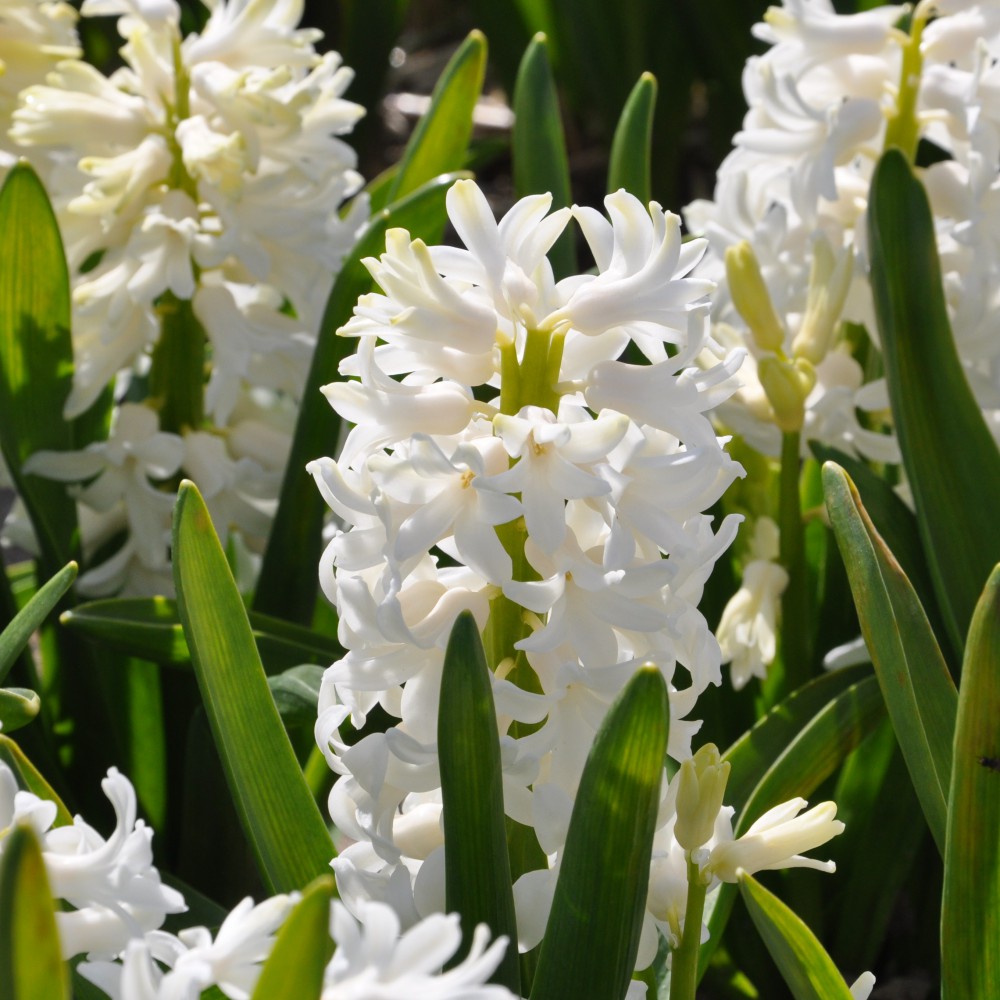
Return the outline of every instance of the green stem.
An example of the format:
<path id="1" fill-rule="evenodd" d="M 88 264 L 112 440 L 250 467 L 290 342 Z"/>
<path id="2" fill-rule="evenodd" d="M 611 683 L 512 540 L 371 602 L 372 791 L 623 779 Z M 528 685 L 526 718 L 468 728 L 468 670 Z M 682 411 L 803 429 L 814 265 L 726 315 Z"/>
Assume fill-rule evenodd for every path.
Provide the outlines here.
<path id="1" fill-rule="evenodd" d="M 204 418 L 204 377 L 206 358 L 206 336 L 203 328 L 194 314 L 191 302 L 177 299 L 170 291 L 162 296 L 158 305 L 161 321 L 160 337 L 153 351 L 149 380 L 150 397 L 159 410 L 161 430 L 179 434 L 186 429 L 200 429 Z"/>
<path id="2" fill-rule="evenodd" d="M 904 47 L 898 94 L 897 111 L 889 120 L 885 137 L 884 148 L 898 147 L 912 164 L 915 158 L 919 137 L 919 129 L 916 110 L 922 71 L 921 35 L 927 19 L 921 16 L 913 16 L 909 40 Z"/>
<path id="3" fill-rule="evenodd" d="M 695 1000 L 695 991 L 697 986 L 700 945 L 707 886 L 702 880 L 698 865 L 688 855 L 687 866 L 688 890 L 681 943 L 672 953 L 670 991 L 669 1000 Z"/>
<path id="4" fill-rule="evenodd" d="M 529 405 L 544 406 L 550 408 L 553 391 L 549 381 L 549 356 L 551 337 L 547 331 L 528 329 L 520 371 L 520 382 L 519 401 L 521 406 Z"/>
<path id="5" fill-rule="evenodd" d="M 810 677 L 810 631 L 812 627 L 808 583 L 806 571 L 804 530 L 800 501 L 800 432 L 784 432 L 782 443 L 779 504 L 780 562 L 788 574 L 789 581 L 782 598 L 781 641 L 783 675 L 776 698 L 790 693 Z"/>
<path id="6" fill-rule="evenodd" d="M 510 341 L 500 345 L 501 373 L 500 412 L 509 415 L 516 414 L 520 406 L 519 391 L 519 365 L 514 342 Z"/>

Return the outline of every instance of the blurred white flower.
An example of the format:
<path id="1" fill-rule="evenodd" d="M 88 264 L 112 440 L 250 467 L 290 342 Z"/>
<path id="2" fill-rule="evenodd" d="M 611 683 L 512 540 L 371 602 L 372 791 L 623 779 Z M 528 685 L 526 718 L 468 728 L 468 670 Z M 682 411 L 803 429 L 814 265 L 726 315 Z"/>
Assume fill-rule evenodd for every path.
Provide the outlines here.
<path id="1" fill-rule="evenodd" d="M 76 31 L 77 13 L 70 4 L 56 0 L 0 0 L 0 182 L 9 166 L 16 160 L 16 151 L 7 134 L 20 92 L 30 85 L 42 82 L 46 76 L 60 61 L 80 57 L 80 47 Z"/>
<path id="2" fill-rule="evenodd" d="M 4 844 L 4 834 L 18 821 L 30 822 L 41 840 L 42 855 L 54 897 L 65 901 L 74 909 L 55 913 L 64 958 L 83 954 L 110 958 L 126 946 L 127 942 L 159 927 L 167 915 L 187 909 L 180 893 L 161 883 L 159 873 L 152 863 L 152 830 L 136 817 L 136 797 L 132 784 L 113 767 L 101 785 L 115 812 L 116 827 L 107 840 L 77 815 L 70 825 L 54 827 L 56 804 L 19 789 L 14 774 L 8 766 L 0 761 L 0 854 Z"/>
<path id="3" fill-rule="evenodd" d="M 777 561 L 779 553 L 778 527 L 770 518 L 762 517 L 757 520 L 750 549 L 750 559 L 744 567 L 741 587 L 725 606 L 716 634 L 722 651 L 722 663 L 731 662 L 731 679 L 734 689 L 739 690 L 753 677 L 765 678 L 768 666 L 775 660 L 777 642 L 777 623 L 780 611 L 780 599 L 788 583 L 788 573 Z"/>

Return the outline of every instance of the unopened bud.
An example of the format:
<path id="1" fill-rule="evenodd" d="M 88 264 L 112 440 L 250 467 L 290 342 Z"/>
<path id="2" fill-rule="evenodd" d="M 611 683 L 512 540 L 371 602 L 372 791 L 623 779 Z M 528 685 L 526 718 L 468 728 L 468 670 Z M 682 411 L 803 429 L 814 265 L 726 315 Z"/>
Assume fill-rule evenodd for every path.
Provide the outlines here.
<path id="1" fill-rule="evenodd" d="M 805 401 L 815 384 L 816 376 L 813 366 L 804 358 L 798 358 L 793 361 L 783 360 L 773 356 L 762 358 L 758 363 L 758 376 L 773 410 L 777 426 L 785 433 L 800 431 L 804 423 Z"/>
<path id="2" fill-rule="evenodd" d="M 689 851 L 695 850 L 709 841 L 713 835 L 716 820 L 721 809 L 731 764 L 722 761 L 717 747 L 713 744 L 705 744 L 693 756 L 681 764 L 678 780 L 676 807 L 675 838 L 682 848 Z"/>
<path id="3" fill-rule="evenodd" d="M 853 274 L 853 255 L 849 247 L 837 256 L 826 238 L 821 236 L 814 242 L 806 308 L 800 328 L 793 341 L 793 355 L 807 359 L 813 365 L 819 364 L 826 356 L 830 348 L 834 329 L 841 315 Z"/>
<path id="4" fill-rule="evenodd" d="M 756 343 L 763 351 L 781 352 L 784 342 L 784 330 L 775 310 L 753 249 L 747 240 L 726 249 L 725 260 L 727 279 L 733 304 L 750 329 Z"/>

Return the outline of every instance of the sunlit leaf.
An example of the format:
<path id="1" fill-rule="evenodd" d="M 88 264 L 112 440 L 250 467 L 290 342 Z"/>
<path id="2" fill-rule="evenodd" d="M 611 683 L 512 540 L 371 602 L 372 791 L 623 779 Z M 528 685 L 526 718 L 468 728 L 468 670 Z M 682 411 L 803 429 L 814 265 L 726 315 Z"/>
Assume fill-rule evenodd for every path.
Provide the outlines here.
<path id="1" fill-rule="evenodd" d="M 451 631 L 443 668 L 439 709 L 438 746 L 442 792 L 445 851 L 446 911 L 460 914 L 464 945 L 453 961 L 457 962 L 469 951 L 475 926 L 484 922 L 495 936 L 506 935 L 511 943 L 492 979 L 520 995 L 516 921 L 505 830 L 502 774 L 499 739 L 489 671 L 476 622 L 470 612 L 462 612 Z"/>
<path id="2" fill-rule="evenodd" d="M 263 878 L 273 892 L 300 889 L 314 878 L 327 872 L 333 849 L 326 826 L 307 787 L 272 698 L 254 642 L 246 612 L 205 505 L 193 483 L 181 484 L 174 520 L 173 553 L 178 606 L 201 693 L 230 788 L 246 834 L 254 850 Z"/>
<path id="3" fill-rule="evenodd" d="M 53 575 L 75 555 L 77 522 L 76 506 L 62 483 L 23 474 L 23 464 L 31 454 L 42 449 L 66 450 L 74 448 L 73 426 L 60 418 L 71 387 L 73 357 L 70 333 L 70 284 L 60 233 L 44 188 L 32 168 L 23 161 L 10 170 L 0 194 L 0 446 L 15 487 L 26 508 L 37 535 L 45 574 Z"/>
<path id="4" fill-rule="evenodd" d="M 824 467 L 824 481 L 830 519 L 843 554 L 865 639 L 874 663 L 882 692 L 920 804 L 939 849 L 943 851 L 957 692 L 920 602 L 907 578 L 873 526 L 849 478 L 838 466 L 828 462 Z"/>
<path id="5" fill-rule="evenodd" d="M 959 695 L 949 798 L 942 917 L 942 998 L 946 1000 L 995 996 L 1000 974 L 1000 764 L 1000 567 L 993 571 L 973 617 L 967 644 Z"/>
<path id="6" fill-rule="evenodd" d="M 473 113 L 481 92 L 486 67 L 487 45 L 485 36 L 479 30 L 473 30 L 452 57 L 434 88 L 429 109 L 420 120 L 408 143 L 396 175 L 387 195 L 388 206 L 414 192 L 440 174 L 461 169 L 464 165 L 466 150 L 472 133 Z"/>
<path id="7" fill-rule="evenodd" d="M 120 651 L 159 663 L 187 666 L 191 660 L 175 602 L 162 597 L 109 599 L 88 602 L 63 613 L 60 620 L 63 625 Z M 306 663 L 326 665 L 342 656 L 343 651 L 335 639 L 310 629 L 256 612 L 249 612 L 252 632 L 267 672 L 272 673 L 288 667 Z"/>
<path id="8" fill-rule="evenodd" d="M 330 935 L 330 903 L 336 894 L 336 886 L 332 875 L 326 875 L 319 878 L 306 888 L 301 899 L 286 919 L 279 932 L 270 955 L 264 965 L 251 1000 L 318 1000 L 322 991 L 324 971 L 333 953 L 334 947 Z"/>
<path id="9" fill-rule="evenodd" d="M 795 1000 L 852 1000 L 851 992 L 830 957 L 807 925 L 785 904 L 749 875 L 744 874 L 740 880 L 740 892 L 755 925 L 791 992 Z"/>
<path id="10" fill-rule="evenodd" d="M 0 862 L 0 1000 L 61 1000 L 69 997 L 67 972 L 62 957 L 55 917 L 55 906 L 37 836 L 30 824 L 17 824 L 5 837 Z"/>
<path id="11" fill-rule="evenodd" d="M 623 189 L 634 195 L 645 205 L 651 198 L 652 147 L 654 114 L 657 94 L 657 82 L 653 74 L 645 71 L 639 79 L 628 98 L 615 131 L 610 157 L 607 187 L 608 193 Z"/>
<path id="12" fill-rule="evenodd" d="M 1000 498 L 1000 452 L 972 393 L 956 349 L 947 314 L 933 220 L 927 194 L 899 149 L 889 149 L 882 157 L 873 176 L 868 214 L 871 279 L 893 417 L 938 600 L 955 648 L 961 651 L 976 602 L 994 565 L 1000 560 L 1000 521 L 983 497 Z"/>
<path id="13" fill-rule="evenodd" d="M 551 910 L 531 991 L 532 1000 L 621 1000 L 632 976 L 638 948 L 669 725 L 669 709 L 666 686 L 658 669 L 648 665 L 639 670 L 609 709 L 587 758 L 573 810 Z"/>
<path id="14" fill-rule="evenodd" d="M 48 616 L 72 584 L 77 574 L 77 564 L 71 561 L 40 589 L 27 604 L 0 633 L 0 684 L 5 677 L 18 656 L 27 644 L 31 636 Z"/>

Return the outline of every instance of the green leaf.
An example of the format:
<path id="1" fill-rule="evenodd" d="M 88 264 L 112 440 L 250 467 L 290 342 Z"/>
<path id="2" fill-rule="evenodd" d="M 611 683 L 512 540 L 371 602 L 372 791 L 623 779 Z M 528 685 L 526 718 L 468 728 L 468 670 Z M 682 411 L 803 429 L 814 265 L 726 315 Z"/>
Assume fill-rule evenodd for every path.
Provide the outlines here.
<path id="1" fill-rule="evenodd" d="M 0 683 L 2 683 L 14 662 L 26 646 L 31 636 L 40 626 L 72 584 L 77 574 L 77 563 L 70 562 L 42 587 L 4 629 L 0 636 Z"/>
<path id="2" fill-rule="evenodd" d="M 872 285 L 892 412 L 935 590 L 955 649 L 961 651 L 976 602 L 994 565 L 1000 560 L 1000 522 L 987 498 L 1000 497 L 1000 453 L 969 387 L 949 326 L 931 211 L 926 193 L 901 151 L 892 148 L 883 155 L 873 177 L 868 214 Z"/>
<path id="3" fill-rule="evenodd" d="M 307 664 L 290 668 L 280 674 L 268 678 L 268 685 L 280 715 L 286 727 L 294 725 L 313 725 L 317 715 L 317 708 L 320 688 L 324 670 L 321 666 Z"/>
<path id="4" fill-rule="evenodd" d="M 731 769 L 726 792 L 726 804 L 732 806 L 738 814 L 744 807 L 756 787 L 791 742 L 795 740 L 820 712 L 848 688 L 870 674 L 868 666 L 856 666 L 822 675 L 808 682 L 772 709 L 724 752 L 723 759 L 730 763 Z"/>
<path id="5" fill-rule="evenodd" d="M 476 925 L 485 922 L 494 936 L 507 935 L 510 944 L 491 981 L 507 986 L 516 995 L 521 996 L 513 895 L 506 837 L 499 738 L 489 670 L 478 628 L 470 611 L 460 614 L 450 634 L 442 673 L 438 723 L 438 745 L 442 791 L 445 856 L 446 911 L 460 914 L 464 945 L 451 961 L 456 965 L 468 952 Z"/>
<path id="6" fill-rule="evenodd" d="M 473 112 L 481 92 L 486 67 L 487 45 L 485 36 L 479 30 L 472 30 L 446 66 L 433 91 L 430 108 L 420 120 L 408 143 L 395 178 L 387 194 L 388 206 L 409 195 L 440 174 L 461 169 L 472 132 Z"/>
<path id="7" fill-rule="evenodd" d="M 666 686 L 658 669 L 645 665 L 635 674 L 608 711 L 586 761 L 573 811 L 531 994 L 533 1000 L 619 1000 L 625 995 L 634 967 L 644 911 L 650 860 L 669 726 L 669 709 Z"/>
<path id="8" fill-rule="evenodd" d="M 546 36 L 539 32 L 532 39 L 526 50 L 518 72 L 513 101 L 514 123 L 511 138 L 511 151 L 516 198 L 551 192 L 553 209 L 570 205 L 572 200 L 570 176 L 558 96 L 549 60 Z M 571 232 L 564 232 L 549 253 L 555 275 L 559 279 L 577 272 L 575 248 Z"/>
<path id="9" fill-rule="evenodd" d="M 304 890 L 302 898 L 286 919 L 279 932 L 270 955 L 263 967 L 251 1000 L 317 1000 L 321 996 L 325 968 L 333 954 L 334 948 L 329 929 L 331 900 L 336 896 L 335 881 L 331 875 L 323 875 Z"/>
<path id="10" fill-rule="evenodd" d="M 326 826 L 308 789 L 271 696 L 242 601 L 203 500 L 192 482 L 182 482 L 174 517 L 173 556 L 178 605 L 199 686 L 230 789 L 266 885 L 275 893 L 299 889 L 326 871 L 334 851 Z"/>
<path id="11" fill-rule="evenodd" d="M 74 448 L 72 425 L 60 417 L 71 388 L 73 358 L 70 330 L 70 293 L 69 278 L 59 230 L 44 188 L 32 168 L 23 161 L 10 170 L 0 194 L 0 445 L 17 493 L 22 499 L 37 534 L 45 576 L 54 574 L 75 555 L 77 522 L 76 508 L 63 483 L 23 474 L 23 464 L 31 454 L 42 449 L 66 450 Z"/>
<path id="12" fill-rule="evenodd" d="M 795 1000 L 852 1000 L 852 994 L 830 957 L 809 928 L 792 910 L 751 876 L 744 874 L 739 881 L 740 892 L 755 925 L 768 950 L 778 967 Z"/>
<path id="13" fill-rule="evenodd" d="M 188 666 L 190 657 L 175 601 L 160 597 L 98 600 L 79 605 L 61 616 L 60 621 L 65 626 L 115 649 L 162 664 Z M 315 631 L 256 612 L 249 612 L 251 628 L 267 673 L 306 663 L 326 665 L 343 655 L 343 650 L 335 639 Z"/>
<path id="14" fill-rule="evenodd" d="M 921 539 L 916 516 L 895 491 L 890 484 L 864 462 L 834 448 L 810 441 L 810 448 L 820 464 L 831 461 L 843 468 L 853 482 L 870 519 L 886 546 L 893 554 L 912 584 L 944 652 L 953 656 L 950 640 L 942 619 Z M 955 656 L 953 674 L 957 674 L 960 658 Z M 825 496 L 817 502 L 825 502 Z"/>
<path id="15" fill-rule="evenodd" d="M 645 72 L 640 77 L 629 96 L 617 125 L 612 143 L 609 166 L 607 189 L 610 194 L 622 188 L 634 195 L 646 206 L 652 197 L 651 190 L 653 124 L 657 93 L 657 81 L 652 73 Z"/>
<path id="16" fill-rule="evenodd" d="M 14 731 L 30 723 L 38 715 L 40 708 L 40 700 L 38 694 L 28 689 L 11 687 L 0 689 L 0 729 L 7 733 Z"/>
<path id="17" fill-rule="evenodd" d="M 361 260 L 384 252 L 387 228 L 406 228 L 412 236 L 430 242 L 438 241 L 446 223 L 445 194 L 459 174 L 438 176 L 402 201 L 374 215 L 336 279 L 328 301 L 298 415 L 295 432 L 284 476 L 278 511 L 268 540 L 253 606 L 255 611 L 303 624 L 311 623 L 319 579 L 314 569 L 319 560 L 323 518 L 327 507 L 310 475 L 305 470 L 306 464 L 320 456 L 335 454 L 341 427 L 340 418 L 320 391 L 322 386 L 339 378 L 339 363 L 356 348 L 356 340 L 335 335 L 349 319 L 360 296 L 370 291 L 374 282 Z"/>
<path id="18" fill-rule="evenodd" d="M 968 639 L 959 696 L 949 800 L 942 914 L 942 999 L 947 1000 L 994 997 L 1000 976 L 1000 769 L 1000 567 L 994 570 L 974 613 Z"/>
<path id="19" fill-rule="evenodd" d="M 866 644 L 871 654 L 888 711 L 925 816 L 939 848 L 943 853 L 957 692 L 920 602 L 907 578 L 873 526 L 849 478 L 840 467 L 828 462 L 823 470 L 828 512 L 846 565 Z"/>
<path id="20" fill-rule="evenodd" d="M 0 1000 L 58 1000 L 69 997 L 66 967 L 62 959 L 55 917 L 55 907 L 39 843 L 32 827 L 26 823 L 16 825 L 4 838 L 3 852 L 0 856 Z"/>
<path id="21" fill-rule="evenodd" d="M 57 827 L 72 824 L 72 816 L 58 795 L 15 742 L 5 735 L 0 734 L 0 761 L 10 767 L 21 789 L 31 792 L 42 799 L 54 802 L 57 808 L 56 816 L 53 825 Z"/>

